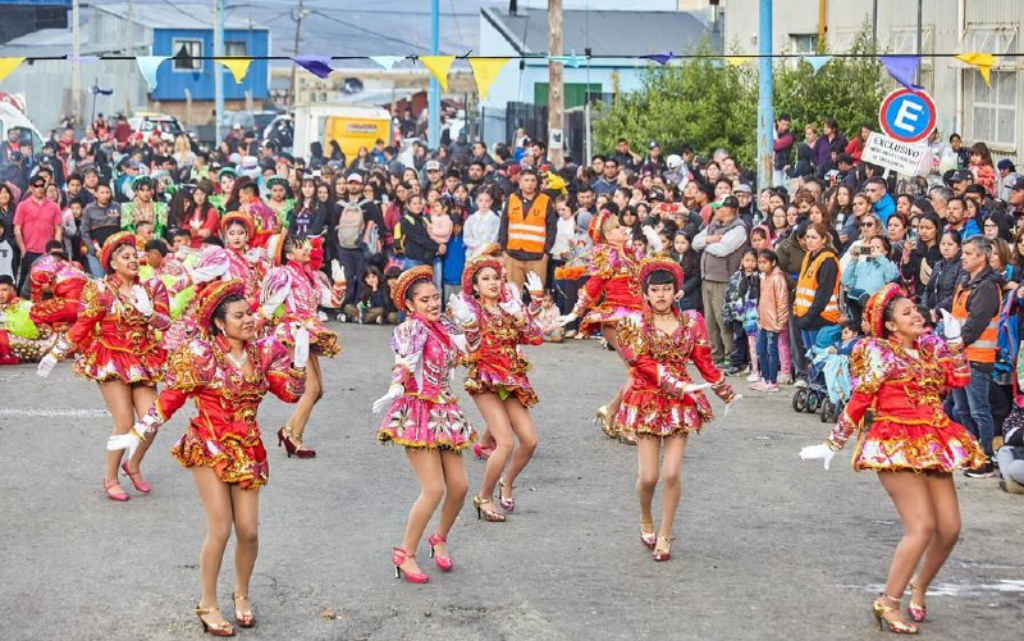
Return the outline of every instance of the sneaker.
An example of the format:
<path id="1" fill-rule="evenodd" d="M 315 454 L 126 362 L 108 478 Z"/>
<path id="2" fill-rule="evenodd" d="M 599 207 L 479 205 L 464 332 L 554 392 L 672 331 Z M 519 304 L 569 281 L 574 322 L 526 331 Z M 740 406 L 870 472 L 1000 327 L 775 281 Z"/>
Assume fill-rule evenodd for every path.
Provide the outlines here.
<path id="1" fill-rule="evenodd" d="M 759 381 L 752 383 L 754 384 L 749 385 L 749 389 L 756 391 L 765 391 L 765 386 L 768 384 L 764 381 L 759 380 Z"/>
<path id="2" fill-rule="evenodd" d="M 1024 486 L 1011 478 L 1006 477 L 999 481 L 999 485 L 1000 489 L 1007 493 L 1016 494 L 1024 494 Z"/>
<path id="3" fill-rule="evenodd" d="M 735 376 L 743 373 L 743 369 L 740 367 L 731 366 L 724 372 L 726 376 Z"/>
<path id="4" fill-rule="evenodd" d="M 979 468 L 965 471 L 965 476 L 969 478 L 990 478 L 994 477 L 998 474 L 991 463 L 987 463 Z"/>
<path id="5" fill-rule="evenodd" d="M 807 388 L 808 386 L 806 380 L 802 379 L 797 379 L 793 384 L 795 387 L 800 388 Z"/>
<path id="6" fill-rule="evenodd" d="M 760 390 L 767 393 L 776 393 L 780 391 L 779 385 L 776 383 L 764 383 L 764 387 Z"/>
<path id="7" fill-rule="evenodd" d="M 749 382 L 755 382 L 761 380 L 761 378 L 759 372 L 754 371 L 749 374 L 746 380 Z"/>
<path id="8" fill-rule="evenodd" d="M 343 323 L 347 323 L 348 321 L 347 315 L 343 313 L 339 313 L 336 318 L 338 322 Z"/>
<path id="9" fill-rule="evenodd" d="M 318 320 L 321 322 L 327 322 L 329 317 L 326 313 L 322 311 L 318 311 L 317 314 Z"/>
<path id="10" fill-rule="evenodd" d="M 792 373 L 787 372 L 779 374 L 777 382 L 780 385 L 791 385 L 794 383 Z"/>

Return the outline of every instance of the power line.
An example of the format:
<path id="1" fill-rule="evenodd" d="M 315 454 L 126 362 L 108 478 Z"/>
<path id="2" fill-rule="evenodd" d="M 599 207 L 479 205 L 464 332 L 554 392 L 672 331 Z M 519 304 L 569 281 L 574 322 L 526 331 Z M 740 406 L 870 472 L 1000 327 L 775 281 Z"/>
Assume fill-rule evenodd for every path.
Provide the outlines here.
<path id="1" fill-rule="evenodd" d="M 311 13 L 321 16 L 326 19 L 359 32 L 379 38 L 419 49 L 427 50 L 427 48 L 417 44 L 374 31 L 346 21 L 335 18 L 319 10 L 314 10 Z"/>

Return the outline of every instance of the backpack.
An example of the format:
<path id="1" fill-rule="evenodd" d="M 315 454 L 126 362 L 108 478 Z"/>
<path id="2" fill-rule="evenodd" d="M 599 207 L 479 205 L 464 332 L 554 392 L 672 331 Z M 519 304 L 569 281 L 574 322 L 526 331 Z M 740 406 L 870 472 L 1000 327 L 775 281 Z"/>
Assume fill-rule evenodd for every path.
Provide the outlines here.
<path id="1" fill-rule="evenodd" d="M 368 258 L 372 258 L 380 254 L 384 246 L 381 241 L 378 226 L 372 220 L 367 222 L 362 239 L 362 243 L 364 252 Z"/>
<path id="2" fill-rule="evenodd" d="M 347 207 L 342 210 L 337 226 L 336 230 L 339 246 L 345 249 L 357 249 L 362 239 L 364 224 L 362 211 L 358 208 Z"/>

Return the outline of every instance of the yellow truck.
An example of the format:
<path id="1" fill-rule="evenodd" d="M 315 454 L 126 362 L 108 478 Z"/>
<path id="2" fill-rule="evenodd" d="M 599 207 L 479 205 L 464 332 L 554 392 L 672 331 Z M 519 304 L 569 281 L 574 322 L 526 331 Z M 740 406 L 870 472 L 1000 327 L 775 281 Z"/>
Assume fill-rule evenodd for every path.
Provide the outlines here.
<path id="1" fill-rule="evenodd" d="M 378 138 L 391 145 L 393 137 L 392 119 L 387 110 L 377 107 L 369 107 L 324 104 L 295 107 L 295 132 L 293 149 L 296 156 L 308 156 L 311 143 L 317 141 L 322 142 L 326 156 L 330 153 L 329 144 L 332 140 L 337 141 L 349 162 L 355 158 L 360 147 L 365 147 L 370 151 Z"/>

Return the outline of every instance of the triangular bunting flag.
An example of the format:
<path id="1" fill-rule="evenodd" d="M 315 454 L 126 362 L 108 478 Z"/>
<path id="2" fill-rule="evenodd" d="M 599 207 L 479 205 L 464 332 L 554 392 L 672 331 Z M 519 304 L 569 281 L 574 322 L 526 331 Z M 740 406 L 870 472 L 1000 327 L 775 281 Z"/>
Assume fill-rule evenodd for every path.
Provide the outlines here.
<path id="1" fill-rule="evenodd" d="M 670 51 L 665 53 L 658 53 L 639 56 L 639 58 L 653 61 L 663 66 L 665 65 L 676 57 L 673 52 Z"/>
<path id="2" fill-rule="evenodd" d="M 472 69 L 477 86 L 479 95 L 481 100 L 485 99 L 491 86 L 505 65 L 509 62 L 509 58 L 469 58 L 468 61 Z"/>
<path id="3" fill-rule="evenodd" d="M 215 58 L 216 61 L 224 65 L 231 73 L 236 84 L 240 83 L 245 79 L 250 65 L 254 60 L 251 58 L 243 58 L 234 57 L 230 58 Z"/>
<path id="4" fill-rule="evenodd" d="M 5 57 L 0 59 L 0 83 L 4 79 L 19 66 L 20 66 L 25 59 L 25 57 Z"/>
<path id="5" fill-rule="evenodd" d="M 890 75 L 895 80 L 901 85 L 912 91 L 917 91 L 922 88 L 914 83 L 914 82 L 921 59 L 917 56 L 882 56 L 878 58 Z"/>
<path id="6" fill-rule="evenodd" d="M 390 71 L 396 63 L 405 59 L 403 56 L 370 56 L 370 59 L 386 71 Z"/>
<path id="7" fill-rule="evenodd" d="M 302 55 L 291 58 L 296 64 L 313 74 L 322 79 L 326 79 L 332 71 L 330 64 L 330 56 L 308 55 Z"/>
<path id="8" fill-rule="evenodd" d="M 821 55 L 817 56 L 807 56 L 803 59 L 810 64 L 814 74 L 817 74 L 823 66 L 831 60 L 831 56 L 825 55 Z"/>
<path id="9" fill-rule="evenodd" d="M 155 91 L 157 84 L 157 71 L 160 65 L 170 58 L 167 56 L 137 56 L 136 61 L 139 69 L 147 84 L 149 92 Z"/>
<path id="10" fill-rule="evenodd" d="M 978 69 L 986 84 L 991 87 L 990 75 L 992 67 L 996 65 L 997 61 L 995 56 L 991 54 L 979 52 L 972 52 L 955 56 L 955 58 Z"/>
<path id="11" fill-rule="evenodd" d="M 418 59 L 431 73 L 441 86 L 443 91 L 447 91 L 448 87 L 448 73 L 456 57 L 450 55 L 448 56 L 420 56 Z"/>
<path id="12" fill-rule="evenodd" d="M 753 59 L 751 57 L 743 56 L 728 56 L 724 58 L 727 63 L 731 66 L 736 67 L 740 66 Z"/>
<path id="13" fill-rule="evenodd" d="M 548 59 L 549 63 L 554 62 L 561 63 L 565 66 L 573 68 L 578 68 L 584 63 L 584 58 L 577 56 L 574 50 L 572 50 L 571 55 L 567 56 L 562 55 L 558 56 L 549 56 Z"/>

